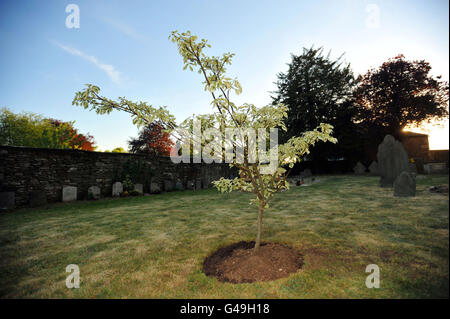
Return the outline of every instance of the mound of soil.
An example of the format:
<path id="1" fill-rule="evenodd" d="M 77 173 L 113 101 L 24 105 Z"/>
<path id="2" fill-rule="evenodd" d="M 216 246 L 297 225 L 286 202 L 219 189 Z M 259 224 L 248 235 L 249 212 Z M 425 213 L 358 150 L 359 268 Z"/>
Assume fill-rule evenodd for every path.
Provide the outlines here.
<path id="1" fill-rule="evenodd" d="M 242 241 L 237 243 L 221 248 L 205 259 L 203 265 L 203 272 L 208 276 L 216 277 L 219 281 L 235 283 L 248 283 L 262 281 L 268 281 L 286 277 L 291 273 L 298 271 L 303 266 L 303 258 L 300 252 L 284 245 L 273 243 L 262 243 L 257 254 L 255 254 L 253 249 L 256 242 L 248 242 Z"/>

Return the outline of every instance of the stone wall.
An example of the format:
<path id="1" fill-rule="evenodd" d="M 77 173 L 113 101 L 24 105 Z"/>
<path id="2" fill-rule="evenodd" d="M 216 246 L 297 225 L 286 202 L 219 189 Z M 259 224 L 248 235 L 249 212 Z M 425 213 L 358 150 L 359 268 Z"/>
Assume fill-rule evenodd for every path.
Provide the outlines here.
<path id="1" fill-rule="evenodd" d="M 26 206 L 33 202 L 33 197 L 42 198 L 48 202 L 57 202 L 62 200 L 62 186 L 77 186 L 77 199 L 87 199 L 89 186 L 99 186 L 102 198 L 112 196 L 112 184 L 118 181 L 122 182 L 125 176 L 129 175 L 132 182 L 143 184 L 145 194 L 149 193 L 151 184 L 159 186 L 162 191 L 170 191 L 178 180 L 186 189 L 191 181 L 205 188 L 211 186 L 210 182 L 221 177 L 229 177 L 236 176 L 236 172 L 229 168 L 228 164 L 187 163 L 173 164 L 169 157 L 159 157 L 139 154 L 94 152 L 75 150 L 49 149 L 4 146 L 0 146 L 0 193 L 8 195 L 14 192 L 15 207 Z M 168 183 L 173 185 L 168 187 Z"/>
<path id="2" fill-rule="evenodd" d="M 428 153 L 427 163 L 446 163 L 447 169 L 449 166 L 449 150 L 430 150 Z"/>

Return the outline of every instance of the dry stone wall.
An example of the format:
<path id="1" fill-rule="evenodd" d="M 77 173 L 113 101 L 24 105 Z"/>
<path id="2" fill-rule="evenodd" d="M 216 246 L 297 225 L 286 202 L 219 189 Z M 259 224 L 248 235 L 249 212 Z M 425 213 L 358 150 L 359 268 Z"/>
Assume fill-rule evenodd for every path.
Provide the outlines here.
<path id="1" fill-rule="evenodd" d="M 175 189 L 170 186 L 180 182 L 187 190 L 191 184 L 200 185 L 204 188 L 209 187 L 211 182 L 222 177 L 232 177 L 237 176 L 236 171 L 230 168 L 228 164 L 185 163 L 175 164 L 167 157 L 160 157 L 138 154 L 92 152 L 76 150 L 48 149 L 19 147 L 0 146 L 0 193 L 10 201 L 12 191 L 14 195 L 15 207 L 26 206 L 38 206 L 46 202 L 57 202 L 63 200 L 63 187 L 70 186 L 76 187 L 77 199 L 88 199 L 88 189 L 93 186 L 99 187 L 101 197 L 112 197 L 112 185 L 116 182 L 122 182 L 127 175 L 134 184 L 142 184 L 142 192 L 147 193 L 154 193 L 155 189 L 159 191 L 170 191 Z"/>

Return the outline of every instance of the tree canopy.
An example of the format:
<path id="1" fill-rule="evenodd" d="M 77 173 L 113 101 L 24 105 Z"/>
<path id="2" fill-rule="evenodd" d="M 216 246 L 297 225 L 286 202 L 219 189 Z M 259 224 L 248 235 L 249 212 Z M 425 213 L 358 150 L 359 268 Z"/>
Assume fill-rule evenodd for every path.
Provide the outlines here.
<path id="1" fill-rule="evenodd" d="M 220 192 L 229 192 L 236 190 L 253 193 L 255 196 L 252 202 L 258 205 L 257 235 L 256 237 L 255 252 L 260 248 L 263 210 L 268 206 L 273 195 L 278 192 L 290 188 L 286 178 L 295 162 L 302 160 L 303 156 L 308 153 L 310 147 L 320 141 L 337 143 L 336 139 L 331 136 L 333 127 L 329 124 L 321 123 L 311 130 L 290 138 L 287 142 L 281 145 L 274 141 L 270 133 L 275 128 L 286 129 L 284 122 L 288 114 L 288 108 L 282 104 L 265 106 L 258 108 L 252 104 L 237 105 L 232 101 L 231 94 L 241 94 L 242 88 L 237 79 L 230 78 L 226 73 L 226 67 L 230 65 L 234 54 L 226 52 L 220 56 L 207 56 L 204 50 L 210 47 L 206 39 L 200 39 L 188 31 L 181 33 L 174 30 L 169 38 L 176 44 L 183 59 L 184 69 L 196 70 L 203 78 L 204 89 L 211 94 L 214 113 L 194 116 L 177 125 L 174 116 L 164 107 L 156 107 L 144 102 L 133 102 L 123 97 L 115 101 L 100 95 L 100 87 L 90 84 L 83 90 L 76 93 L 72 104 L 96 111 L 100 114 L 107 114 L 115 109 L 130 113 L 134 123 L 138 125 L 156 123 L 168 130 L 172 130 L 179 141 L 189 145 L 199 144 L 207 149 L 207 153 L 217 145 L 219 145 L 219 153 L 214 155 L 223 161 L 223 144 L 230 144 L 235 148 L 245 149 L 243 157 L 233 156 L 229 164 L 239 170 L 239 177 L 232 179 L 223 178 L 213 183 Z M 250 151 L 249 140 L 243 132 L 249 128 L 259 131 L 256 142 L 264 151 L 271 140 L 275 145 L 266 154 Z M 219 136 L 218 140 L 210 140 L 202 134 L 183 134 L 197 121 L 201 121 L 201 129 L 213 129 Z M 226 129 L 237 129 L 238 138 L 226 139 Z"/>
<path id="2" fill-rule="evenodd" d="M 117 147 L 113 149 L 110 151 L 113 153 L 126 153 L 126 150 L 122 147 Z"/>
<path id="3" fill-rule="evenodd" d="M 131 153 L 144 153 L 156 155 L 163 155 L 167 156 L 170 155 L 170 151 L 174 143 L 171 141 L 169 132 L 164 131 L 161 125 L 156 123 L 148 123 L 144 128 L 140 130 L 138 137 L 132 138 L 128 141 L 129 149 Z"/>
<path id="4" fill-rule="evenodd" d="M 358 120 L 360 124 L 372 130 L 377 130 L 389 135 L 398 136 L 402 129 L 409 124 L 417 124 L 423 121 L 429 121 L 448 116 L 449 87 L 448 82 L 442 81 L 440 76 L 435 78 L 430 75 L 431 65 L 424 60 L 407 61 L 401 54 L 383 63 L 379 68 L 369 70 L 365 75 L 358 78 L 358 84 L 354 93 L 358 110 Z"/>
<path id="5" fill-rule="evenodd" d="M 352 147 L 354 137 L 355 126 L 352 119 L 355 114 L 355 110 L 351 101 L 354 84 L 354 77 L 350 65 L 345 63 L 342 55 L 334 60 L 330 58 L 330 53 L 323 55 L 323 48 L 303 48 L 302 54 L 298 55 L 292 54 L 288 72 L 277 74 L 277 90 L 272 98 L 275 103 L 282 103 L 288 106 L 288 115 L 285 122 L 287 130 L 281 140 L 287 140 L 293 136 L 297 136 L 306 131 L 313 129 L 322 122 L 326 122 L 334 126 L 334 134 L 340 142 L 339 144 L 321 144 L 311 149 L 311 154 L 313 158 L 341 157 L 352 152 L 347 148 Z"/>
<path id="6" fill-rule="evenodd" d="M 34 113 L 22 113 L 16 114 L 5 108 L 0 109 L 0 145 L 7 145 L 48 148 L 75 149 L 92 151 L 96 148 L 94 138 L 88 134 L 81 134 L 74 126 L 75 121 L 67 122 L 44 117 Z"/>

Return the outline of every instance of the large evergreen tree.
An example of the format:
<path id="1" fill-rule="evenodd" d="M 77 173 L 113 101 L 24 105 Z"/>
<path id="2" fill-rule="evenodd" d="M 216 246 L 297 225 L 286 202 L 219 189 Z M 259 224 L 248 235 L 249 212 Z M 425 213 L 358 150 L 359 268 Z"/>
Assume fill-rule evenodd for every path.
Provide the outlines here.
<path id="1" fill-rule="evenodd" d="M 288 116 L 285 122 L 288 131 L 281 137 L 284 141 L 305 131 L 311 130 L 322 122 L 330 123 L 335 129 L 335 135 L 341 143 L 338 144 L 321 144 L 312 148 L 311 155 L 314 159 L 325 159 L 329 157 L 337 158 L 353 154 L 356 127 L 352 121 L 355 111 L 352 101 L 352 92 L 354 81 L 354 77 L 349 64 L 343 61 L 342 56 L 335 60 L 330 58 L 330 54 L 324 56 L 322 48 L 304 48 L 302 55 L 293 55 L 287 72 L 277 74 L 277 90 L 273 99 L 274 103 L 283 103 L 289 107 Z"/>

